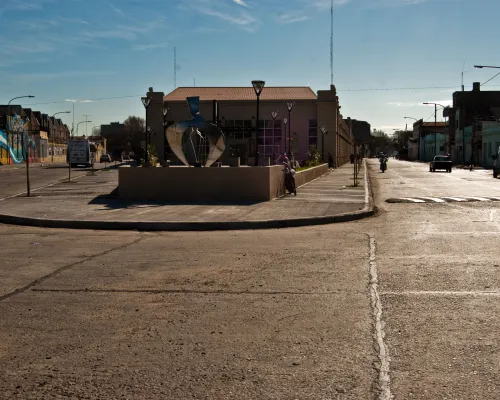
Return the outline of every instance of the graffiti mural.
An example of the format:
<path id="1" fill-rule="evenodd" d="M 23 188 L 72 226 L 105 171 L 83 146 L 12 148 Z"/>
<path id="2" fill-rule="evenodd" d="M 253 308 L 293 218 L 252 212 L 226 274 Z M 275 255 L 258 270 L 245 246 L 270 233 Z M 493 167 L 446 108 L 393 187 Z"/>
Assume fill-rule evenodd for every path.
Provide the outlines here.
<path id="1" fill-rule="evenodd" d="M 25 157 L 25 152 L 23 149 L 23 137 L 28 145 L 33 146 L 35 140 L 31 140 L 28 136 L 28 125 L 20 116 L 16 115 L 13 117 L 7 116 L 7 132 L 0 130 L 0 148 L 3 149 L 0 153 L 1 158 L 0 162 L 3 164 L 13 163 L 18 164 L 22 162 Z"/>

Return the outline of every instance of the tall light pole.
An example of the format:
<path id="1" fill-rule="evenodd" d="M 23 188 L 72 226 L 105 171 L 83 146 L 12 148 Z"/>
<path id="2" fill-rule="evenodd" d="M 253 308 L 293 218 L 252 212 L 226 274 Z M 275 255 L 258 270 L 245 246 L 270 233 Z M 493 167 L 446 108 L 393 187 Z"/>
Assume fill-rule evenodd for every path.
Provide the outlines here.
<path id="1" fill-rule="evenodd" d="M 52 148 L 52 152 L 51 161 L 54 162 L 54 132 L 53 125 L 55 124 L 52 124 L 51 130 Z M 72 112 L 70 111 L 60 111 L 62 112 L 57 112 L 54 114 L 53 114 L 51 118 L 54 118 L 56 115 L 61 114 L 67 114 Z"/>
<path id="2" fill-rule="evenodd" d="M 275 121 L 279 113 L 279 111 L 273 111 L 272 113 L 271 111 L 272 121 L 273 121 L 272 124 L 273 124 L 272 128 L 272 132 L 273 140 L 272 139 L 273 146 L 273 150 L 272 154 L 273 158 L 273 165 L 276 161 L 275 148 Z"/>
<path id="3" fill-rule="evenodd" d="M 256 106 L 257 106 L 256 113 L 256 133 L 255 156 L 255 166 L 258 166 L 258 160 L 259 156 L 258 149 L 259 123 L 259 114 L 260 108 L 259 110 L 260 102 L 260 96 L 265 85 L 265 81 L 259 80 L 253 80 L 252 83 L 257 99 Z M 264 150 L 265 148 L 265 143 L 264 145 Z"/>
<path id="4" fill-rule="evenodd" d="M 478 65 L 474 65 L 474 68 L 480 68 L 478 69 L 487 68 L 500 69 L 500 66 L 494 66 Z"/>
<path id="5" fill-rule="evenodd" d="M 24 150 L 24 156 L 26 164 L 26 171 L 27 193 L 27 197 L 30 197 L 30 187 L 29 166 L 29 149 L 30 145 L 29 140 L 29 136 L 25 134 L 24 130 L 23 132 L 22 137 L 22 146 Z M 26 117 L 25 121 L 26 125 L 30 123 L 30 118 Z"/>
<path id="6" fill-rule="evenodd" d="M 78 123 L 77 122 L 77 127 L 76 132 L 77 130 L 77 137 L 78 135 L 78 129 L 79 125 L 83 123 L 88 123 L 93 121 L 89 121 L 85 120 L 87 121 L 82 121 Z"/>
<path id="7" fill-rule="evenodd" d="M 290 161 L 291 159 L 291 112 L 293 108 L 295 103 L 293 102 L 287 102 L 288 116 L 289 125 L 288 126 L 288 157 Z"/>
<path id="8" fill-rule="evenodd" d="M 442 107 L 443 108 L 445 108 L 446 107 L 438 103 L 429 102 L 425 102 L 422 104 L 427 105 L 434 105 L 435 110 L 434 114 L 435 118 L 434 131 L 434 139 L 435 154 L 433 155 L 437 155 L 437 107 L 438 105 Z"/>
<path id="9" fill-rule="evenodd" d="M 284 124 L 284 138 L 285 144 L 284 149 L 288 156 L 289 152 L 289 149 L 288 151 L 289 145 L 289 143 L 287 146 L 288 141 L 287 136 L 287 128 L 288 118 L 284 118 L 283 120 Z"/>
<path id="10" fill-rule="evenodd" d="M 322 161 L 325 162 L 324 147 L 324 136 L 329 133 L 328 132 L 326 128 L 327 127 L 321 126 L 320 129 L 320 131 L 322 135 Z"/>
<path id="11" fill-rule="evenodd" d="M 148 109 L 151 102 L 151 98 L 149 97 L 141 97 L 141 100 L 144 106 L 146 111 L 145 128 L 145 164 L 148 165 L 149 163 L 148 142 L 148 118 L 147 120 L 148 114 Z"/>
<path id="12" fill-rule="evenodd" d="M 167 146 L 166 146 L 168 142 L 166 139 L 166 132 L 165 132 L 168 126 L 168 122 L 167 117 L 169 110 L 169 108 L 166 108 L 166 107 L 162 109 L 163 119 L 163 126 L 164 130 L 163 130 L 164 150 L 164 161 L 166 164 L 167 158 Z"/>

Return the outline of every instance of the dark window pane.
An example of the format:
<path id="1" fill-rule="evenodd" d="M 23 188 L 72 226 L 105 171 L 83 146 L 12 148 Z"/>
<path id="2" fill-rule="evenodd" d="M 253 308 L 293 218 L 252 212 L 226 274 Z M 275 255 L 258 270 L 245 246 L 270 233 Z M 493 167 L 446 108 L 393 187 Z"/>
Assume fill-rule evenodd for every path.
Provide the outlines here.
<path id="1" fill-rule="evenodd" d="M 316 146 L 317 144 L 317 137 L 310 137 L 309 140 L 309 145 L 312 146 Z"/>
<path id="2" fill-rule="evenodd" d="M 317 120 L 309 120 L 309 127 L 312 128 L 317 128 Z"/>

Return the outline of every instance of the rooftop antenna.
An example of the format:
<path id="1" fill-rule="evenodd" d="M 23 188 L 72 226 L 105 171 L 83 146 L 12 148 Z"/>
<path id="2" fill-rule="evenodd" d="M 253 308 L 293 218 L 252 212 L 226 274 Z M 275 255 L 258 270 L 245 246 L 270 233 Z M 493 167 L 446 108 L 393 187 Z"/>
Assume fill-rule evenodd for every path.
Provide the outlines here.
<path id="1" fill-rule="evenodd" d="M 331 0 L 331 27 L 330 46 L 330 61 L 331 79 L 331 85 L 333 85 L 333 0 Z"/>
<path id="2" fill-rule="evenodd" d="M 177 87 L 176 76 L 177 67 L 176 56 L 176 47 L 174 47 L 174 89 L 178 88 Z"/>
<path id="3" fill-rule="evenodd" d="M 465 62 L 464 60 L 461 76 L 461 87 L 463 93 L 464 90 L 464 76 Z"/>

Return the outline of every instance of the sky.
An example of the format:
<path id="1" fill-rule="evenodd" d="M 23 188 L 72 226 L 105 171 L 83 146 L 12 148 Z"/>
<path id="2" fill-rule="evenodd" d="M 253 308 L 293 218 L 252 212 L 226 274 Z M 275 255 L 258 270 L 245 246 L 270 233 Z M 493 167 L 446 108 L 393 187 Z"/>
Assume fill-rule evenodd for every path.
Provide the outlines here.
<path id="1" fill-rule="evenodd" d="M 253 79 L 265 80 L 267 86 L 310 86 L 314 91 L 328 89 L 330 84 L 330 0 L 0 0 L 0 104 L 5 104 L 13 97 L 32 94 L 36 98 L 18 100 L 22 105 L 48 114 L 75 109 L 75 114 L 60 115 L 65 123 L 92 121 L 80 126 L 80 134 L 102 124 L 122 122 L 130 115 L 145 116 L 140 99 L 150 87 L 167 94 L 174 89 L 174 46 L 177 53 L 177 86 L 230 86 L 250 86 Z M 343 116 L 368 121 L 373 128 L 385 130 L 389 134 L 412 124 L 412 118 L 434 121 L 434 107 L 421 104 L 430 101 L 449 106 L 454 91 L 460 90 L 463 70 L 465 90 L 470 90 L 473 82 L 486 82 L 500 70 L 474 68 L 475 64 L 500 66 L 500 55 L 494 30 L 500 10 L 500 0 L 334 0 L 334 84 L 337 89 Z M 500 76 L 487 83 L 481 90 L 500 90 Z M 438 122 L 443 114 L 438 112 Z"/>

